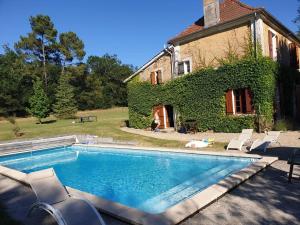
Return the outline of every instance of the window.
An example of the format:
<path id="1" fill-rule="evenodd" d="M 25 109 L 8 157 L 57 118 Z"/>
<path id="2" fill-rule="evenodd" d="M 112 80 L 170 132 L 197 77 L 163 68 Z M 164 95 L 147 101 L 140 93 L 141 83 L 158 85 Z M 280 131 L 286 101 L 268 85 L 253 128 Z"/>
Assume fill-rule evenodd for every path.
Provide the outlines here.
<path id="1" fill-rule="evenodd" d="M 269 55 L 272 59 L 277 60 L 277 52 L 278 42 L 278 38 L 273 32 L 269 30 L 268 33 L 269 50 Z"/>
<path id="2" fill-rule="evenodd" d="M 162 80 L 162 74 L 161 70 L 157 70 L 159 71 L 156 71 L 156 80 L 158 85 L 163 83 Z"/>
<path id="3" fill-rule="evenodd" d="M 188 61 L 179 62 L 178 65 L 178 75 L 181 75 L 190 73 L 191 71 L 190 61 L 186 60 Z"/>
<path id="4" fill-rule="evenodd" d="M 289 44 L 290 60 L 290 66 L 295 69 L 299 69 L 299 60 L 297 52 L 298 52 L 298 48 L 295 43 L 291 43 Z"/>
<path id="5" fill-rule="evenodd" d="M 150 76 L 151 80 L 151 84 L 156 85 L 156 84 L 158 85 L 163 83 L 162 78 L 162 72 L 163 71 L 159 70 L 155 72 L 151 72 Z"/>
<path id="6" fill-rule="evenodd" d="M 234 90 L 235 103 L 236 113 L 241 114 L 241 113 L 245 113 L 247 112 L 246 109 L 246 99 L 245 90 L 241 89 L 237 89 L 239 90 Z"/>
<path id="7" fill-rule="evenodd" d="M 252 102 L 253 96 L 253 95 L 250 89 L 244 88 L 245 89 L 228 90 L 226 93 L 226 113 L 229 114 L 250 114 L 254 113 L 253 100 Z"/>

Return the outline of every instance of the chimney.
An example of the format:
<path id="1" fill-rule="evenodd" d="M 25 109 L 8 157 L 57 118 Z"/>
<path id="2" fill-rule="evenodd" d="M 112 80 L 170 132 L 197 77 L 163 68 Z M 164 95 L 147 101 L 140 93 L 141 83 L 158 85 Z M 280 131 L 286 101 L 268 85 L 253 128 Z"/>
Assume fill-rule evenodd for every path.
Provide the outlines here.
<path id="1" fill-rule="evenodd" d="M 203 0 L 204 12 L 204 23 L 206 28 L 209 27 L 216 25 L 220 20 L 220 0 Z"/>

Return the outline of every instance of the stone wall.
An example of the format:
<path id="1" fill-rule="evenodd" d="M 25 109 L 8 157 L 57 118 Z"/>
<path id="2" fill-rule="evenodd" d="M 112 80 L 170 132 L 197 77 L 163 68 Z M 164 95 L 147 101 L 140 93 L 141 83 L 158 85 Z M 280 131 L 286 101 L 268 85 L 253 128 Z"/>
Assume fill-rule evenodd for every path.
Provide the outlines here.
<path id="1" fill-rule="evenodd" d="M 246 41 L 249 37 L 250 33 L 250 23 L 227 31 L 225 31 L 193 41 L 187 43 L 180 46 L 180 60 L 191 60 L 192 70 L 203 67 L 210 66 L 216 67 L 219 66 L 218 59 L 224 58 L 230 49 L 239 55 L 244 54 L 244 48 Z"/>
<path id="2" fill-rule="evenodd" d="M 219 67 L 219 60 L 225 57 L 229 51 L 233 52 L 238 55 L 243 55 L 245 50 L 245 45 L 251 34 L 251 24 L 249 23 L 229 30 L 220 32 L 215 34 L 185 43 L 175 47 L 176 53 L 175 57 L 177 62 L 188 60 L 190 61 L 192 71 L 201 68 L 209 66 L 215 67 Z M 278 36 L 280 62 L 284 64 L 289 65 L 290 60 L 289 45 L 292 41 L 287 38 L 282 32 L 276 31 L 268 26 L 265 22 L 261 21 L 262 26 L 259 36 L 259 40 L 262 40 L 262 51 L 265 56 L 269 56 L 269 48 L 268 31 L 271 30 L 274 34 Z M 171 60 L 171 56 L 166 53 L 154 62 L 138 75 L 141 82 L 142 81 L 150 81 L 150 74 L 161 69 L 163 82 L 165 82 L 172 79 Z M 298 48 L 298 53 L 300 56 L 300 48 Z M 174 70 L 176 71 L 176 64 Z"/>
<path id="3" fill-rule="evenodd" d="M 283 33 L 277 30 L 272 29 L 268 24 L 264 23 L 263 24 L 263 28 L 264 40 L 263 47 L 264 47 L 263 51 L 265 56 L 269 56 L 270 55 L 269 50 L 269 41 L 268 32 L 269 30 L 273 33 L 278 37 L 278 39 L 279 47 L 278 45 L 279 58 L 278 58 L 281 64 L 288 65 L 290 64 L 290 59 L 289 44 L 293 42 L 293 41 L 288 39 Z M 300 53 L 298 47 L 298 54 Z"/>
<path id="4" fill-rule="evenodd" d="M 169 80 L 171 80 L 171 59 L 170 55 L 166 53 L 166 54 L 161 57 L 149 66 L 143 71 L 139 74 L 140 80 L 141 81 L 150 81 L 150 76 L 151 72 L 154 72 L 160 70 L 162 71 L 162 81 L 165 82 Z"/>

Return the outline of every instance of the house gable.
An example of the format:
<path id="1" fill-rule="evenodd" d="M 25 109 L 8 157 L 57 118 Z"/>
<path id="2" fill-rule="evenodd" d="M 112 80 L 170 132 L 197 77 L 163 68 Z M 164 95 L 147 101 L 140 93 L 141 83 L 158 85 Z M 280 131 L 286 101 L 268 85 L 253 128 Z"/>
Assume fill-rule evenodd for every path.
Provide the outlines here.
<path id="1" fill-rule="evenodd" d="M 220 5 L 220 22 L 215 25 L 220 25 L 227 22 L 240 18 L 244 16 L 250 15 L 260 10 L 260 8 L 254 8 L 244 4 L 237 0 L 224 0 Z M 175 37 L 168 41 L 169 44 L 173 44 L 188 36 L 204 30 L 210 28 L 205 28 L 204 16 L 200 18 L 186 29 Z"/>
<path id="2" fill-rule="evenodd" d="M 280 62 L 289 65 L 291 60 L 289 48 L 293 47 L 293 44 L 297 46 L 295 51 L 300 55 L 300 41 L 297 36 L 290 31 L 268 12 L 262 8 L 255 8 L 242 3 L 238 0 L 224 0 L 220 3 L 219 12 L 219 22 L 215 25 L 205 26 L 205 17 L 202 17 L 174 38 L 168 42 L 170 47 L 164 50 L 138 70 L 135 74 L 124 81 L 129 81 L 132 77 L 139 76 L 141 81 L 145 81 L 150 80 L 150 74 L 159 68 L 162 72 L 162 76 L 164 81 L 170 80 L 174 76 L 178 75 L 184 61 L 188 61 L 190 68 L 189 72 L 202 67 L 209 66 L 218 67 L 218 59 L 225 57 L 229 46 L 233 48 L 234 52 L 239 56 L 244 54 L 245 41 L 251 37 L 256 42 L 261 44 L 263 55 L 269 56 L 269 50 L 270 46 L 268 38 L 268 34 L 271 29 L 276 36 L 277 40 L 281 58 Z M 219 0 L 207 0 L 208 4 L 219 2 Z M 277 47 L 274 47 L 275 51 L 277 51 Z"/>

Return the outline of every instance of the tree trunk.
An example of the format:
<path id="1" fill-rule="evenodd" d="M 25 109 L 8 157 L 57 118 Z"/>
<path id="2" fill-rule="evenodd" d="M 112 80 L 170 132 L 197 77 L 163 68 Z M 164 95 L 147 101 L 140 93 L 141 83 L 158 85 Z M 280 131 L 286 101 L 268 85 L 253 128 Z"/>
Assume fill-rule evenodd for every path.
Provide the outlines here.
<path id="1" fill-rule="evenodd" d="M 64 75 L 65 69 L 65 60 L 62 65 L 62 70 L 61 75 Z"/>
<path id="2" fill-rule="evenodd" d="M 44 38 L 42 35 L 42 47 L 43 63 L 43 71 L 44 79 L 46 88 L 46 90 L 48 85 L 47 78 L 46 63 L 45 49 L 44 42 Z"/>

